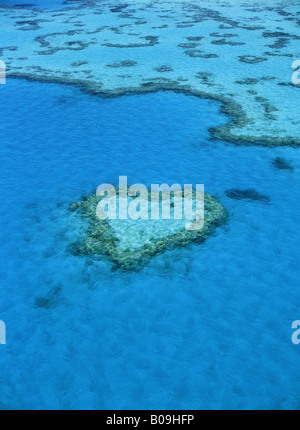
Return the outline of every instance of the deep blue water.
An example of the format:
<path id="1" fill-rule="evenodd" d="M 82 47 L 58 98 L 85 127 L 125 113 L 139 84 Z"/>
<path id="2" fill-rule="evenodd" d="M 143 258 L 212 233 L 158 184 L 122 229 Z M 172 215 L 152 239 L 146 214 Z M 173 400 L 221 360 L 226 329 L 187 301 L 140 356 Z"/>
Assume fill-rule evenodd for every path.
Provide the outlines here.
<path id="1" fill-rule="evenodd" d="M 227 118 L 219 113 L 220 106 L 215 102 L 173 93 L 162 93 L 105 99 L 81 93 L 77 88 L 8 79 L 0 88 L 1 118 L 0 125 L 1 249 L 1 277 L 0 318 L 7 324 L 7 346 L 0 345 L 0 407 L 5 408 L 161 409 L 296 408 L 300 405 L 300 375 L 298 369 L 300 347 L 291 343 L 291 322 L 300 318 L 299 261 L 300 151 L 290 148 L 240 147 L 209 140 L 208 127 L 226 122 Z M 109 262 L 75 257 L 68 252 L 68 245 L 78 237 L 84 226 L 67 209 L 69 203 L 92 191 L 102 182 L 117 183 L 119 175 L 127 175 L 130 183 L 204 183 L 206 191 L 215 195 L 230 212 L 230 221 L 203 244 L 167 252 L 155 258 L 141 272 L 127 273 L 112 270 Z M 253 188 L 271 198 L 271 204 L 232 200 L 223 191 L 234 187 Z M 275 169 L 271 164 L 274 156 L 284 156 L 294 165 L 294 172 Z M 51 298 L 49 308 L 38 307 L 39 298 Z"/>

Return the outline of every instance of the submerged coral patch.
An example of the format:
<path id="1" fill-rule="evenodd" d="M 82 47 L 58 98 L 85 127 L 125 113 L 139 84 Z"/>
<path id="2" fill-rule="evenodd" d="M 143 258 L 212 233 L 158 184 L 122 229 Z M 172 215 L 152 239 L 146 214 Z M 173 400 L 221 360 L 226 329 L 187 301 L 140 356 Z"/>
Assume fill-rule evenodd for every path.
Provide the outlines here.
<path id="1" fill-rule="evenodd" d="M 83 197 L 81 201 L 70 204 L 70 210 L 76 212 L 84 219 L 88 221 L 88 227 L 82 241 L 73 244 L 71 248 L 72 253 L 79 256 L 92 255 L 100 257 L 104 255 L 108 256 L 115 266 L 127 270 L 136 270 L 145 264 L 149 259 L 157 254 L 176 247 L 188 245 L 192 242 L 202 242 L 219 226 L 227 220 L 227 213 L 223 206 L 212 196 L 205 192 L 204 199 L 204 226 L 197 230 L 186 230 L 186 219 L 161 219 L 151 219 L 150 214 L 152 205 L 149 205 L 149 219 L 99 219 L 96 213 L 97 206 L 101 199 L 96 194 Z M 171 207 L 174 207 L 174 193 L 170 192 Z M 159 206 L 165 203 L 160 194 Z M 150 203 L 151 195 L 149 190 L 146 198 Z M 119 205 L 119 192 L 117 188 L 117 196 Z"/>
<path id="2" fill-rule="evenodd" d="M 270 199 L 268 196 L 260 194 L 259 192 L 254 189 L 247 189 L 243 190 L 234 188 L 226 191 L 225 193 L 229 198 L 237 200 L 241 200 L 256 201 L 264 203 L 270 203 Z"/>
<path id="3" fill-rule="evenodd" d="M 167 72 L 171 72 L 173 70 L 170 66 L 166 65 L 161 65 L 163 66 L 160 66 L 154 69 L 157 71 L 162 73 Z"/>
<path id="4" fill-rule="evenodd" d="M 118 63 L 108 64 L 107 67 L 116 68 L 128 67 L 132 67 L 136 65 L 137 63 L 134 61 L 129 60 L 125 60 Z"/>
<path id="5" fill-rule="evenodd" d="M 276 169 L 283 170 L 288 170 L 293 171 L 294 169 L 294 168 L 285 158 L 281 157 L 277 157 L 273 160 L 272 164 Z"/>
<path id="6" fill-rule="evenodd" d="M 252 55 L 241 55 L 243 56 L 239 56 L 239 60 L 242 62 L 249 64 L 255 64 L 260 63 L 268 60 L 264 57 L 259 57 Z"/>

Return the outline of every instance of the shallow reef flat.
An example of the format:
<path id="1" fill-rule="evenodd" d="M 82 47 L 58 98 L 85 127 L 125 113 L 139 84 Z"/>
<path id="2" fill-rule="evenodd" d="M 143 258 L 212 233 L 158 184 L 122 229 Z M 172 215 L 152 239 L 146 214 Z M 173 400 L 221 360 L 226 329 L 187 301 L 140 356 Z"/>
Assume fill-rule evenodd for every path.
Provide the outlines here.
<path id="1" fill-rule="evenodd" d="M 103 96 L 115 96 L 131 93 L 170 90 L 216 99 L 222 102 L 222 110 L 230 116 L 227 125 L 210 129 L 214 137 L 242 144 L 281 145 L 299 145 L 300 118 L 296 110 L 299 87 L 291 83 L 292 61 L 300 59 L 300 18 L 299 1 L 281 2 L 270 1 L 245 3 L 240 0 L 208 1 L 177 1 L 167 2 L 161 0 L 148 2 L 133 1 L 116 7 L 105 1 L 92 1 L 89 6 L 70 7 L 59 11 L 43 11 L 34 9 L 1 7 L 1 35 L 0 56 L 6 62 L 8 77 L 23 77 L 29 79 L 76 84 L 85 90 Z"/>
<path id="2" fill-rule="evenodd" d="M 125 270 L 136 270 L 142 267 L 149 259 L 157 254 L 176 247 L 185 246 L 193 242 L 203 242 L 219 226 L 227 221 L 227 212 L 215 198 L 205 192 L 204 197 L 204 222 L 200 229 L 190 230 L 186 229 L 187 221 L 185 217 L 175 220 L 171 212 L 171 219 L 162 219 L 160 214 L 159 219 L 151 219 L 151 212 L 154 208 L 153 202 L 149 204 L 152 194 L 149 190 L 143 199 L 148 208 L 149 219 L 108 219 L 102 220 L 97 217 L 97 206 L 102 198 L 94 194 L 83 197 L 81 201 L 70 204 L 70 210 L 79 214 L 88 224 L 82 240 L 73 244 L 70 249 L 74 255 L 89 255 L 100 256 L 107 255 L 117 268 Z M 158 194 L 157 209 L 161 208 L 164 203 L 169 204 L 174 208 L 174 192 L 166 199 Z M 117 189 L 117 198 L 118 206 L 120 200 L 119 189 Z M 192 200 L 196 201 L 196 192 L 194 191 Z M 192 221 L 190 225 L 196 222 Z"/>

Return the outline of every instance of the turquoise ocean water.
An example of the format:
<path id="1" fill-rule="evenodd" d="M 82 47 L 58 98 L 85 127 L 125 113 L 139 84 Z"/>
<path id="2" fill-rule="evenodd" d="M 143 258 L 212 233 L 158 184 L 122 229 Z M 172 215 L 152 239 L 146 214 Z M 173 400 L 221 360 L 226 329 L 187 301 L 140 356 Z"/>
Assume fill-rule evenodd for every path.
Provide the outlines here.
<path id="1" fill-rule="evenodd" d="M 300 406 L 299 347 L 291 343 L 291 323 L 300 317 L 299 263 L 300 153 L 298 149 L 237 146 L 211 140 L 208 128 L 227 121 L 216 102 L 170 92 L 105 99 L 82 93 L 75 87 L 10 79 L 0 90 L 1 113 L 0 130 L 1 248 L 0 272 L 1 276 L 0 317 L 7 325 L 7 345 L 0 348 L 0 408 L 103 409 L 264 409 L 292 409 Z M 78 238 L 84 227 L 76 217 L 68 212 L 68 204 L 91 192 L 102 182 L 117 184 L 119 175 L 127 175 L 129 183 L 204 183 L 206 191 L 216 196 L 229 211 L 230 220 L 203 244 L 170 251 L 156 257 L 140 272 L 113 271 L 110 262 L 71 256 L 67 246 Z M 230 199 L 224 192 L 232 188 L 253 188 L 270 199 L 270 204 Z M 294 171 L 275 169 L 272 163 L 275 157 L 284 157 L 293 165 Z"/>
<path id="2" fill-rule="evenodd" d="M 45 10 L 55 10 L 72 6 L 80 5 L 88 3 L 88 0 L 74 0 L 71 4 L 71 1 L 69 4 L 63 0 L 1 0 L 0 5 L 5 6 L 13 7 L 15 6 L 19 7 L 34 8 Z"/>

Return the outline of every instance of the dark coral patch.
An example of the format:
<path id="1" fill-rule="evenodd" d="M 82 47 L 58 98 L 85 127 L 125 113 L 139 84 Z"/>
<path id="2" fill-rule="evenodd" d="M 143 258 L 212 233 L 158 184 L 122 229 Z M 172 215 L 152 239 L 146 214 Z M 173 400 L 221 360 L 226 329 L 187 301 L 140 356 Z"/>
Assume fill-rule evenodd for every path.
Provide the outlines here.
<path id="1" fill-rule="evenodd" d="M 234 188 L 225 191 L 226 196 L 232 199 L 239 200 L 257 201 L 260 202 L 268 204 L 271 201 L 269 197 L 261 194 L 254 189 L 246 189 L 242 190 L 240 189 Z"/>
<path id="2" fill-rule="evenodd" d="M 282 170 L 286 170 L 293 171 L 294 169 L 294 168 L 285 158 L 281 157 L 277 157 L 273 160 L 272 165 L 277 169 Z"/>
<path id="3" fill-rule="evenodd" d="M 244 56 L 239 56 L 239 61 L 242 62 L 249 64 L 256 64 L 262 62 L 267 61 L 267 58 L 263 57 L 258 57 L 251 55 L 242 55 Z"/>

